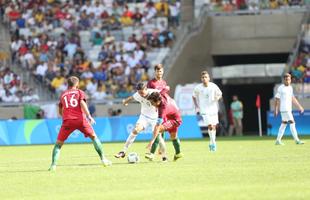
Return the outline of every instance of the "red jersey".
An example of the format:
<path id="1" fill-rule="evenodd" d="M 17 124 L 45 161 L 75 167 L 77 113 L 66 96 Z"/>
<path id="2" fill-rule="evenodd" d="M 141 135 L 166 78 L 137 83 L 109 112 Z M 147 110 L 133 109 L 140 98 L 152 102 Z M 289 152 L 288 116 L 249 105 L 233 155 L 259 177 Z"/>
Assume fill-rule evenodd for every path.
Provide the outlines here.
<path id="1" fill-rule="evenodd" d="M 159 118 L 163 118 L 164 122 L 165 121 L 168 119 L 173 119 L 180 122 L 182 121 L 181 114 L 178 107 L 175 102 L 168 94 L 162 93 L 161 92 L 162 100 L 160 106 L 159 105 L 158 110 Z"/>
<path id="2" fill-rule="evenodd" d="M 63 109 L 63 111 L 62 116 L 63 120 L 74 119 L 86 119 L 85 115 L 82 110 L 81 108 L 80 101 L 82 100 L 86 101 L 84 92 L 82 90 L 76 89 L 68 89 L 61 94 L 60 98 L 59 107 Z"/>
<path id="3" fill-rule="evenodd" d="M 163 80 L 156 80 L 154 77 L 152 80 L 148 81 L 147 86 L 149 88 L 156 89 L 161 91 L 165 90 L 165 93 L 168 93 L 169 91 L 169 85 L 168 87 L 166 81 L 162 79 Z"/>

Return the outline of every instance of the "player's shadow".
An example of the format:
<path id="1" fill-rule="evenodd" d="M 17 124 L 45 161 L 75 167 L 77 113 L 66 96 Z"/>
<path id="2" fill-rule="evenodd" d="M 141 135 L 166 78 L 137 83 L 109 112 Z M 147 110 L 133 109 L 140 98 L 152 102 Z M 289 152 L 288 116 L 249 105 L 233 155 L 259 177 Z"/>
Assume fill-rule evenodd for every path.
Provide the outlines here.
<path id="1" fill-rule="evenodd" d="M 145 164 L 159 163 L 163 163 L 160 161 L 151 161 L 153 162 L 147 161 L 141 161 L 137 163 L 120 162 L 113 162 L 113 163 L 111 167 L 113 167 L 113 165 L 130 165 Z M 81 164 L 66 164 L 60 165 L 58 166 L 68 167 L 77 166 L 81 167 L 94 166 L 99 166 L 103 164 L 99 163 L 83 163 Z"/>
<path id="2" fill-rule="evenodd" d="M 0 171 L 0 174 L 13 173 L 27 173 L 42 172 L 48 172 L 48 168 L 44 169 L 30 170 L 11 170 L 13 171 L 9 170 L 5 171 Z"/>

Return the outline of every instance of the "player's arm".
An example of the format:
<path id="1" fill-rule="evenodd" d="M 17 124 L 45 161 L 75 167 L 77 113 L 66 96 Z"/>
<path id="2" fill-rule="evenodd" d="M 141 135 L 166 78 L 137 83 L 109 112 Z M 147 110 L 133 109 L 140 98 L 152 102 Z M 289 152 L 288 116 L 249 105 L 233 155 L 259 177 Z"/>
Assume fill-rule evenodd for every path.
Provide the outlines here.
<path id="1" fill-rule="evenodd" d="M 133 100 L 134 99 L 133 96 L 129 96 L 128 98 L 122 100 L 122 104 L 125 106 L 127 106 L 129 102 Z"/>
<path id="2" fill-rule="evenodd" d="M 158 117 L 156 126 L 154 128 L 153 132 L 153 136 L 151 140 L 147 146 L 148 149 L 150 149 L 155 141 L 160 132 L 164 132 L 164 126 L 162 125 L 163 119 L 163 114 L 164 110 L 163 109 L 165 108 L 163 104 L 160 104 L 162 105 L 158 107 Z"/>
<path id="3" fill-rule="evenodd" d="M 155 141 L 160 132 L 163 132 L 163 128 L 164 129 L 162 125 L 158 124 L 154 127 L 153 135 L 151 140 L 147 146 L 148 149 L 150 149 Z"/>
<path id="4" fill-rule="evenodd" d="M 222 97 L 222 91 L 218 88 L 220 87 L 216 86 L 215 94 L 214 99 L 215 97 L 215 101 L 219 101 Z"/>
<path id="5" fill-rule="evenodd" d="M 90 114 L 88 107 L 85 101 L 82 99 L 80 102 L 81 107 L 83 111 L 86 115 L 87 119 L 89 120 L 91 124 L 95 124 L 95 121 Z"/>
<path id="6" fill-rule="evenodd" d="M 61 117 L 63 113 L 63 108 L 61 102 L 58 106 L 58 112 Z"/>
<path id="7" fill-rule="evenodd" d="M 274 112 L 274 116 L 277 116 L 279 112 L 280 99 L 276 97 L 275 99 Z"/>
<path id="8" fill-rule="evenodd" d="M 199 106 L 198 105 L 197 98 L 194 96 L 192 96 L 193 101 L 196 113 L 198 116 L 200 113 Z"/>
<path id="9" fill-rule="evenodd" d="M 293 96 L 292 99 L 293 104 L 297 106 L 301 114 L 302 113 L 304 112 L 304 109 L 299 102 L 295 96 Z"/>
<path id="10" fill-rule="evenodd" d="M 198 90 L 197 92 L 196 87 L 193 92 L 192 97 L 195 109 L 196 114 L 199 115 L 200 114 L 200 110 L 198 104 L 198 98 L 197 100 L 198 96 Z"/>

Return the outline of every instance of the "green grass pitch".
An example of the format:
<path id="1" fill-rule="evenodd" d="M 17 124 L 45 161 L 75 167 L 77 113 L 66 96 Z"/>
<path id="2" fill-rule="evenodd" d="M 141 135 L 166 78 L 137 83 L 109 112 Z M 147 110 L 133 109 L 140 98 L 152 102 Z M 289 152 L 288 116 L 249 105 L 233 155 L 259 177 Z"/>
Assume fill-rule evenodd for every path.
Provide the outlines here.
<path id="1" fill-rule="evenodd" d="M 218 138 L 218 152 L 210 153 L 208 149 L 208 140 L 188 141 L 181 141 L 181 147 L 185 157 L 176 162 L 172 162 L 173 152 L 172 142 L 167 142 L 169 158 L 169 163 L 161 163 L 158 155 L 154 162 L 147 161 L 144 157 L 146 142 L 137 142 L 130 148 L 130 152 L 137 152 L 140 156 L 141 162 L 137 164 L 128 164 L 126 159 L 116 159 L 112 156 L 122 148 L 123 143 L 103 143 L 106 156 L 114 162 L 112 167 L 103 167 L 100 163 L 92 144 L 65 144 L 62 149 L 56 173 L 47 171 L 51 160 L 52 145 L 0 147 L 0 199 L 27 199 L 31 200 L 38 199 L 50 200 L 61 199 L 86 199 L 90 200 L 97 199 L 162 199 L 166 200 L 197 199 L 230 199 L 268 199 L 272 200 L 285 199 L 310 199 L 310 137 L 302 137 L 306 144 L 296 146 L 291 138 L 284 138 L 285 146 L 274 146 L 274 138 L 266 137 L 246 137 L 242 138 Z"/>

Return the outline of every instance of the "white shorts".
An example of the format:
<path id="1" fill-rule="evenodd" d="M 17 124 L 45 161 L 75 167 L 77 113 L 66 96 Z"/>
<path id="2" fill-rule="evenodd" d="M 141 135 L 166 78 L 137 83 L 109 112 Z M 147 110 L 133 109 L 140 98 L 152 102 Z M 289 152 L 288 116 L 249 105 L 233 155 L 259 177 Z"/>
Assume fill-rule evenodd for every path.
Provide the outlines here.
<path id="1" fill-rule="evenodd" d="M 293 112 L 280 112 L 282 120 L 283 121 L 287 121 L 285 122 L 290 121 L 294 121 L 294 119 L 292 113 Z"/>
<path id="2" fill-rule="evenodd" d="M 157 119 L 152 119 L 147 117 L 143 115 L 140 115 L 138 121 L 135 123 L 140 124 L 143 126 L 144 130 L 148 128 L 149 126 L 153 132 L 155 125 L 156 127 L 157 121 Z"/>
<path id="3" fill-rule="evenodd" d="M 217 125 L 219 123 L 218 114 L 213 114 L 211 115 L 202 115 L 203 120 L 205 125 Z"/>

